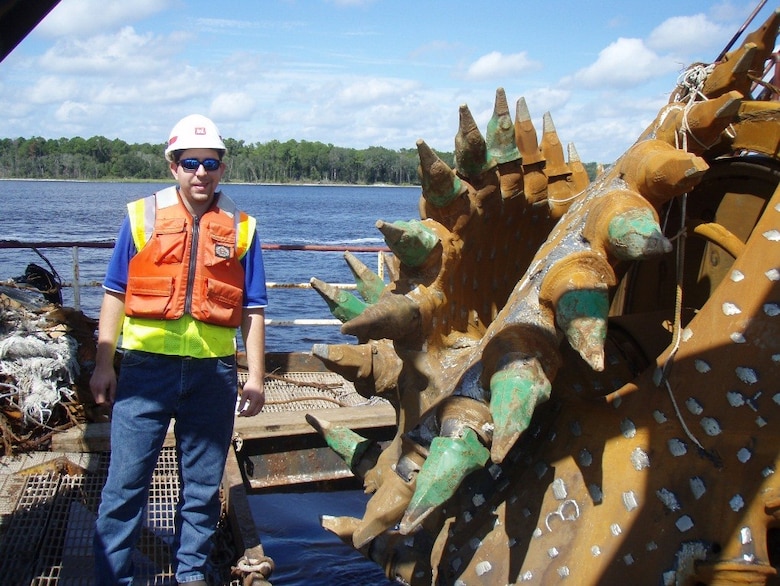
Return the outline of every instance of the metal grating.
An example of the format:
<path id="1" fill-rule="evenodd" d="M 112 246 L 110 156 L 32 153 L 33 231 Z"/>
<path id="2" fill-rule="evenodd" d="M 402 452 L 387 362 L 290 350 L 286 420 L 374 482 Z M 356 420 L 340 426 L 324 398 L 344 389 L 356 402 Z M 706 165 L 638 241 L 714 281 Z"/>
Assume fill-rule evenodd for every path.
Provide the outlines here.
<path id="1" fill-rule="evenodd" d="M 6 484 L 6 488 L 18 488 L 19 496 L 14 512 L 3 516 L 0 537 L 0 575 L 2 584 L 32 586 L 58 584 L 62 586 L 88 586 L 93 583 L 93 556 L 92 549 L 93 527 L 108 466 L 108 454 L 100 454 L 97 466 L 75 473 L 65 470 L 49 470 L 25 475 L 23 471 L 13 475 Z M 139 584 L 166 586 L 175 583 L 171 562 L 170 547 L 174 533 L 174 515 L 179 492 L 178 468 L 174 448 L 164 448 L 159 458 L 152 482 L 142 534 L 134 556 L 136 569 L 135 582 Z"/>
<path id="2" fill-rule="evenodd" d="M 353 383 L 332 372 L 286 372 L 283 376 L 267 375 L 265 382 L 266 403 L 263 409 L 265 412 L 304 411 L 342 407 L 349 407 L 373 404 L 383 399 L 373 398 L 368 400 L 359 394 L 356 390 Z M 239 382 L 241 387 L 245 382 L 248 375 L 244 372 L 239 372 Z"/>

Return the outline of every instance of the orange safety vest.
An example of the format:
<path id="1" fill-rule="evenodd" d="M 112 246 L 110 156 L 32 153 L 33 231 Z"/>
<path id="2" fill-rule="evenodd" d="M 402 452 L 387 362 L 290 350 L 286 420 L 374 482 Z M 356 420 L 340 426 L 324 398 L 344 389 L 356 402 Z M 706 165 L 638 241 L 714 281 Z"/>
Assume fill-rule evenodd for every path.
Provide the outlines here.
<path id="1" fill-rule="evenodd" d="M 244 281 L 244 271 L 240 261 L 248 250 L 255 232 L 255 219 L 240 211 L 227 196 L 220 194 L 215 204 L 199 218 L 192 216 L 182 202 L 175 187 L 170 187 L 153 195 L 128 204 L 129 219 L 137 253 L 129 262 L 128 281 L 125 299 L 125 314 L 130 317 L 153 319 L 176 320 L 187 314 L 199 321 L 220 326 L 237 327 L 241 323 Z"/>

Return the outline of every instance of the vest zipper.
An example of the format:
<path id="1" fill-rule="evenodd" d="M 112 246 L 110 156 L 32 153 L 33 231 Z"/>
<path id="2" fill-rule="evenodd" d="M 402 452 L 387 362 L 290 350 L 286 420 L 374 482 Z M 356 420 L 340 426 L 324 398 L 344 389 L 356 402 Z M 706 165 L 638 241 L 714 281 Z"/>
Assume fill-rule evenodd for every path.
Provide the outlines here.
<path id="1" fill-rule="evenodd" d="M 197 255 L 199 235 L 199 217 L 193 215 L 192 241 L 191 241 L 190 254 L 185 302 L 184 313 L 192 315 L 192 299 L 194 287 L 194 280 L 197 261 Z"/>

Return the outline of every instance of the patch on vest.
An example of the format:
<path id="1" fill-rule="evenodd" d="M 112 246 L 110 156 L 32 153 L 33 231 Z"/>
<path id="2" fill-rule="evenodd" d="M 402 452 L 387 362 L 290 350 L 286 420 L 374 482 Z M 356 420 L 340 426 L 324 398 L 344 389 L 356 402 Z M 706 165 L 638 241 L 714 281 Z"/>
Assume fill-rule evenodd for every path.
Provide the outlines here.
<path id="1" fill-rule="evenodd" d="M 214 253 L 217 258 L 228 259 L 231 255 L 231 248 L 228 246 L 220 244 L 216 244 L 215 247 Z"/>

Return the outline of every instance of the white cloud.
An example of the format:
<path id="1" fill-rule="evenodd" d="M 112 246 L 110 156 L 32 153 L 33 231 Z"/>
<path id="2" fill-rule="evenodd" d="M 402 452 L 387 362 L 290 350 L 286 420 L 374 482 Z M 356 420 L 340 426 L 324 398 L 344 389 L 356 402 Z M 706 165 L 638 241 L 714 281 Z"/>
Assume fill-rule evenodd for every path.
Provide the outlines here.
<path id="1" fill-rule="evenodd" d="M 203 81 L 205 76 L 202 72 L 189 68 L 183 68 L 167 78 L 155 77 L 135 80 L 118 78 L 110 81 L 102 80 L 91 81 L 88 86 L 84 88 L 84 92 L 90 94 L 88 98 L 96 103 L 112 104 L 118 107 L 126 107 L 130 105 L 170 104 L 180 102 L 195 98 L 205 99 L 211 90 Z"/>
<path id="2" fill-rule="evenodd" d="M 90 123 L 97 115 L 104 113 L 104 108 L 91 104 L 80 102 L 65 101 L 55 110 L 55 118 L 60 122 L 71 126 Z"/>
<path id="3" fill-rule="evenodd" d="M 51 71 L 55 71 L 59 74 L 70 74 L 106 75 L 110 77 L 126 76 L 130 74 L 140 74 L 147 76 L 154 72 L 159 72 L 161 60 L 166 59 L 169 52 L 170 41 L 150 34 L 139 35 L 129 25 L 114 33 L 98 35 L 86 38 L 70 38 L 61 40 L 45 52 L 39 60 L 40 69 Z"/>
<path id="4" fill-rule="evenodd" d="M 691 16 L 682 16 L 669 18 L 651 32 L 647 40 L 647 46 L 656 51 L 672 53 L 686 57 L 693 54 L 705 53 L 723 43 L 723 39 L 727 39 L 729 34 L 727 29 L 712 22 L 703 14 L 698 14 Z M 712 58 L 716 57 L 715 53 Z"/>
<path id="5" fill-rule="evenodd" d="M 470 80 L 483 80 L 495 78 L 504 78 L 514 76 L 530 70 L 538 69 L 540 64 L 528 58 L 527 52 L 504 55 L 496 50 L 481 57 L 469 66 L 465 77 Z"/>
<path id="6" fill-rule="evenodd" d="M 38 104 L 54 104 L 73 99 L 79 99 L 81 92 L 81 86 L 75 78 L 64 78 L 59 76 L 47 75 L 36 80 L 35 84 L 30 88 L 27 97 L 28 101 Z"/>
<path id="7" fill-rule="evenodd" d="M 88 35 L 125 25 L 131 22 L 137 22 L 159 12 L 164 11 L 177 4 L 179 0 L 135 0 L 129 2 L 98 0 L 66 0 L 59 3 L 35 29 L 45 36 L 56 37 L 74 35 Z"/>
<path id="8" fill-rule="evenodd" d="M 209 116 L 215 120 L 226 121 L 239 121 L 246 120 L 250 118 L 255 109 L 255 101 L 250 95 L 242 91 L 223 93 L 218 95 L 213 99 L 209 110 Z"/>
<path id="9" fill-rule="evenodd" d="M 350 107 L 375 103 L 389 99 L 396 100 L 400 97 L 414 91 L 418 86 L 416 82 L 404 79 L 375 78 L 354 80 L 339 90 L 337 97 L 340 103 Z"/>
<path id="10" fill-rule="evenodd" d="M 576 72 L 572 78 L 575 84 L 591 89 L 608 87 L 631 87 L 645 82 L 651 79 L 665 75 L 679 67 L 673 59 L 661 57 L 647 47 L 641 39 L 627 38 L 620 38 L 600 52 L 596 62 L 589 66 Z"/>
<path id="11" fill-rule="evenodd" d="M 513 102 L 510 101 L 510 111 L 514 119 L 517 101 L 520 97 L 524 97 L 531 116 L 533 120 L 540 119 L 545 111 L 555 112 L 562 109 L 571 98 L 572 92 L 568 90 L 557 87 L 544 87 L 533 89 L 515 97 Z"/>
<path id="12" fill-rule="evenodd" d="M 248 141 L 309 140 L 359 148 L 371 145 L 413 149 L 418 137 L 435 149 L 452 151 L 458 126 L 458 106 L 466 103 L 483 131 L 492 112 L 495 87 L 505 87 L 513 118 L 516 99 L 525 96 L 535 126 L 540 133 L 543 113 L 550 111 L 562 142 L 574 141 L 584 161 L 607 161 L 622 153 L 652 119 L 673 88 L 675 77 L 689 62 L 716 55 L 746 16 L 746 9 L 729 0 L 688 11 L 684 6 L 669 14 L 703 13 L 669 18 L 651 31 L 656 21 L 640 23 L 634 38 L 617 38 L 616 30 L 580 30 L 557 44 L 570 52 L 546 53 L 544 66 L 533 59 L 544 25 L 520 39 L 477 39 L 466 34 L 475 23 L 426 22 L 426 34 L 417 34 L 403 14 L 409 35 L 397 36 L 398 24 L 380 20 L 388 3 L 365 0 L 322 0 L 322 14 L 293 0 L 272 3 L 260 16 L 251 0 L 229 3 L 216 13 L 191 0 L 135 0 L 126 3 L 101 0 L 63 0 L 35 32 L 24 51 L 12 53 L 0 69 L 0 109 L 5 112 L 5 136 L 115 136 L 130 142 L 161 142 L 172 124 L 185 113 L 200 111 L 215 118 L 225 136 Z M 621 16 L 625 31 L 630 24 L 631 10 Z M 588 32 L 589 41 L 581 46 L 577 34 Z M 591 48 L 594 41 L 604 50 L 597 54 Z M 368 43 L 360 35 L 375 34 Z"/>

